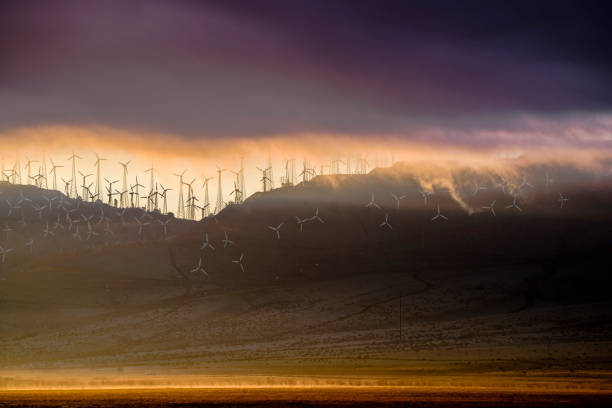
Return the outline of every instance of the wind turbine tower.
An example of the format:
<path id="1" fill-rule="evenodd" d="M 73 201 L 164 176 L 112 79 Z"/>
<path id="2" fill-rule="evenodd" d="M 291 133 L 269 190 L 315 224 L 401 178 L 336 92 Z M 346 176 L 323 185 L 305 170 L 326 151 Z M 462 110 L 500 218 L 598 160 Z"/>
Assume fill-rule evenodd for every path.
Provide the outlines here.
<path id="1" fill-rule="evenodd" d="M 44 187 L 46 190 L 48 187 L 47 178 L 46 161 L 46 157 L 45 152 L 43 152 L 41 171 L 44 177 L 41 177 L 41 187 Z"/>
<path id="2" fill-rule="evenodd" d="M 222 169 L 217 166 L 218 178 L 218 187 L 216 205 L 215 210 L 215 214 L 217 214 L 224 208 L 225 204 L 223 199 L 222 184 L 222 172 L 226 169 Z"/>
<path id="3" fill-rule="evenodd" d="M 118 163 L 123 167 L 123 181 L 122 188 L 120 196 L 120 206 L 124 208 L 128 206 L 127 199 L 127 184 L 128 166 L 131 162 L 131 160 L 130 160 L 126 162 L 125 163 L 121 162 Z"/>
<path id="4" fill-rule="evenodd" d="M 179 177 L 178 201 L 177 214 L 177 218 L 185 218 L 184 204 L 183 189 L 183 177 L 186 171 L 185 169 L 182 173 L 174 174 L 175 176 Z"/>
<path id="5" fill-rule="evenodd" d="M 26 157 L 27 160 L 25 168 L 27 169 L 27 185 L 30 185 L 31 183 L 30 181 L 32 177 L 31 176 L 31 164 L 37 162 L 37 160 L 30 160 L 30 159 Z"/>
<path id="6" fill-rule="evenodd" d="M 240 176 L 239 177 L 239 188 L 241 197 L 241 201 L 243 201 L 246 196 L 245 184 L 244 177 L 244 170 L 243 159 L 245 159 L 241 156 Z"/>
<path id="7" fill-rule="evenodd" d="M 72 155 L 66 160 L 72 160 L 72 169 L 71 190 L 71 197 L 75 199 L 78 194 L 77 192 L 76 173 L 76 159 L 81 159 L 81 157 L 77 155 L 73 151 Z"/>
<path id="8" fill-rule="evenodd" d="M 99 157 L 97 153 L 96 154 L 96 160 L 94 164 L 96 168 L 96 195 L 100 200 L 101 188 L 101 162 L 108 159 Z"/>
<path id="9" fill-rule="evenodd" d="M 52 167 L 50 173 L 52 173 L 53 177 L 53 189 L 56 190 L 57 190 L 56 173 L 56 169 L 59 167 L 65 167 L 60 165 L 55 165 L 55 164 L 51 158 L 51 160 Z"/>
<path id="10" fill-rule="evenodd" d="M 209 189 L 209 181 L 213 179 L 213 177 L 209 177 L 209 178 L 204 177 L 204 190 L 205 195 L 204 197 L 203 214 L 204 218 L 210 214 L 210 210 Z"/>
<path id="11" fill-rule="evenodd" d="M 146 172 L 150 172 L 150 184 L 149 197 L 147 203 L 147 208 L 148 210 L 152 210 L 152 203 L 150 198 L 154 192 L 155 191 L 154 172 L 154 168 L 153 166 L 145 171 L 146 174 Z M 180 192 L 182 192 L 182 186 L 181 184 Z M 183 171 L 184 175 L 185 171 Z M 181 178 L 181 182 L 182 184 L 182 180 Z"/>
<path id="12" fill-rule="evenodd" d="M 235 195 L 235 201 L 234 199 L 235 204 L 241 204 L 242 202 L 240 186 L 240 170 L 236 172 L 234 171 L 231 172 L 234 173 L 236 177 L 236 181 L 234 183 L 234 189 L 230 195 L 233 194 Z"/>
<path id="13" fill-rule="evenodd" d="M 19 155 L 18 153 L 13 169 L 13 184 L 22 184 L 21 170 L 20 163 Z"/>
<path id="14" fill-rule="evenodd" d="M 188 188 L 188 197 L 187 201 L 189 210 L 188 213 L 187 218 L 192 220 L 195 219 L 195 206 L 193 201 L 195 201 L 194 198 L 192 184 L 196 181 L 195 177 L 190 183 L 184 183 Z"/>
<path id="15" fill-rule="evenodd" d="M 269 183 L 269 190 L 272 190 L 274 187 L 274 180 L 273 173 L 272 160 L 271 155 L 269 155 L 268 160 L 268 166 L 267 170 L 268 174 L 266 175 L 268 179 Z"/>

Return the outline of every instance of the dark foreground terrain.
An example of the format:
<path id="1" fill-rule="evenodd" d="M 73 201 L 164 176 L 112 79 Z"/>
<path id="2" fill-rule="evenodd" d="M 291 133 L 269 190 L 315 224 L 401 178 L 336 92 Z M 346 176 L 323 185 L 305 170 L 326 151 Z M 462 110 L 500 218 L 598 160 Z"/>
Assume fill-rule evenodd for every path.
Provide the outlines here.
<path id="1" fill-rule="evenodd" d="M 354 406 L 381 407 L 577 407 L 608 407 L 612 401 L 611 395 L 592 392 L 561 392 L 501 390 L 456 389 L 442 388 L 429 389 L 425 388 L 309 388 L 292 389 L 287 388 L 265 388 L 261 389 L 152 389 L 65 391 L 0 391 L 0 406 L 73 407 L 79 406 L 100 407 L 116 406 L 133 407 L 192 407 L 199 406 L 270 407 L 331 407 Z"/>
<path id="2" fill-rule="evenodd" d="M 1 244 L 12 249 L 0 271 L 0 386 L 2 403 L 16 405 L 115 405 L 224 404 L 301 406 L 341 404 L 435 406 L 598 406 L 610 405 L 612 370 L 612 302 L 610 291 L 612 263 L 612 179 L 558 186 L 572 200 L 560 209 L 558 189 L 539 185 L 521 194 L 521 211 L 508 207 L 513 198 L 500 189 L 464 195 L 463 205 L 474 209 L 469 213 L 447 192 L 439 190 L 425 203 L 414 179 L 376 173 L 343 180 L 318 179 L 307 185 L 254 195 L 243 206 L 232 206 L 205 222 L 170 222 L 166 237 L 160 224 L 152 220 L 141 237 L 135 220 L 123 222 L 118 214 L 92 228 L 100 233 L 84 240 L 74 239 L 66 224 L 51 236 L 40 235 L 48 220 L 28 211 L 24 227 L 13 213 L 0 221 L 11 228 Z M 146 391 L 10 391 L 18 389 L 164 388 Z M 319 386 L 291 390 L 208 390 L 215 387 Z M 91 214 L 103 213 L 98 204 L 77 211 L 85 229 Z M 309 218 L 318 210 L 323 221 L 306 221 L 301 232 L 294 216 Z M 398 209 L 389 193 L 408 194 Z M 449 220 L 431 220 L 438 205 Z M 32 253 L 22 244 L 32 235 L 37 239 Z M 496 216 L 480 207 L 498 201 Z M 378 208 L 365 206 L 375 189 Z M 170 390 L 166 387 L 203 387 L 207 390 Z M 282 224 L 280 239 L 267 227 Z M 215 248 L 202 249 L 205 233 Z M 393 228 L 379 227 L 387 213 Z M 112 227 L 114 234 L 104 236 L 103 225 Z M 201 256 L 206 275 L 197 268 Z M 36 200 L 36 191 L 27 191 L 28 198 Z M 243 271 L 236 262 L 244 254 Z M 232 242 L 224 247 L 225 232 Z"/>

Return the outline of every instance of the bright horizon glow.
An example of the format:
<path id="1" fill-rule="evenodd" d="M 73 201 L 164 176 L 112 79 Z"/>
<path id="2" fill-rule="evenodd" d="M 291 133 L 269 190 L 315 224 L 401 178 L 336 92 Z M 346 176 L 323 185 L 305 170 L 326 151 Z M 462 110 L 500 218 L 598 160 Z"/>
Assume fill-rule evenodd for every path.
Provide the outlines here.
<path id="1" fill-rule="evenodd" d="M 209 184 L 211 211 L 215 207 L 217 192 L 217 165 L 227 170 L 222 177 L 223 198 L 225 202 L 231 201 L 230 193 L 234 187 L 235 175 L 228 170 L 239 171 L 241 157 L 244 157 L 246 194 L 245 198 L 262 189 L 258 167 L 266 167 L 271 156 L 274 176 L 274 188 L 280 187 L 280 180 L 284 173 L 285 160 L 293 157 L 296 161 L 296 176 L 299 182 L 305 158 L 319 175 L 322 166 L 328 166 L 331 160 L 352 158 L 351 172 L 355 172 L 356 158 L 365 158 L 368 162 L 367 172 L 376 167 L 387 167 L 394 161 L 441 161 L 450 160 L 488 166 L 514 160 L 533 161 L 575 162 L 594 171 L 605 171 L 604 162 L 611 156 L 607 148 L 609 132 L 578 122 L 567 123 L 566 134 L 572 135 L 574 147 L 568 143 L 554 143 L 560 130 L 555 126 L 546 131 L 545 123 L 533 123 L 530 131 L 498 131 L 495 136 L 501 140 L 516 140 L 514 144 L 507 142 L 494 147 L 480 147 L 456 145 L 440 142 L 449 130 L 423 129 L 413 134 L 412 140 L 398 136 L 358 138 L 347 135 L 305 134 L 256 138 L 225 138 L 193 140 L 179 136 L 143 131 L 139 132 L 105 127 L 47 126 L 14 129 L 0 133 L 3 150 L 1 158 L 3 169 L 12 168 L 16 160 L 20 160 L 23 184 L 27 184 L 24 166 L 28 158 L 39 161 L 32 166 L 32 174 L 37 174 L 43 154 L 46 158 L 48 175 L 51 168 L 50 160 L 64 167 L 57 170 L 58 190 L 64 192 L 62 178 L 68 181 L 71 177 L 70 162 L 66 159 L 74 152 L 83 158 L 77 161 L 77 170 L 93 176 L 88 179 L 95 192 L 95 154 L 108 159 L 102 163 L 102 177 L 120 181 L 114 187 L 121 188 L 122 168 L 118 162 L 131 160 L 128 170 L 128 186 L 135 183 L 136 175 L 145 188 L 140 194 L 150 191 L 150 175 L 144 171 L 152 166 L 156 169 L 155 181 L 172 190 L 168 192 L 168 210 L 176 214 L 178 198 L 178 178 L 172 174 L 186 170 L 185 183 L 195 179 L 194 186 L 195 194 L 203 204 L 203 177 L 215 177 Z M 538 146 L 526 146 L 525 141 L 536 137 L 549 143 Z M 473 132 L 472 139 L 482 138 L 485 133 Z M 47 185 L 52 188 L 52 180 L 49 174 Z M 340 173 L 345 173 L 345 165 L 340 165 Z M 612 123 L 612 119 L 606 117 L 603 121 Z M 78 187 L 82 181 L 77 172 Z M 329 167 L 324 168 L 325 174 L 329 174 Z"/>

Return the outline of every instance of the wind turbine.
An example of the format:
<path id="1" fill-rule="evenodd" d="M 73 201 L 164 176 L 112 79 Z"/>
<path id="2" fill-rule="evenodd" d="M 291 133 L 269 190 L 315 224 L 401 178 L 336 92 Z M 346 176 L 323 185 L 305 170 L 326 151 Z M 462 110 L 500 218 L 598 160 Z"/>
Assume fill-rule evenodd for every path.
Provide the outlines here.
<path id="1" fill-rule="evenodd" d="M 224 235 L 223 246 L 225 249 L 228 245 L 233 244 L 234 244 L 234 242 L 230 240 L 228 235 L 227 231 L 224 231 Z"/>
<path id="2" fill-rule="evenodd" d="M 73 198 L 76 198 L 77 194 L 76 179 L 76 159 L 82 159 L 80 156 L 76 155 L 73 150 L 72 155 L 66 160 L 72 160 L 72 171 L 71 190 L 71 194 Z"/>
<path id="3" fill-rule="evenodd" d="M 77 239 L 80 241 L 82 241 L 82 239 L 81 235 L 79 231 L 79 227 L 78 220 L 76 221 L 71 221 L 75 223 L 76 223 L 76 227 L 75 231 L 72 235 L 72 238 Z"/>
<path id="4" fill-rule="evenodd" d="M 282 227 L 283 223 L 282 221 L 278 226 L 274 227 L 275 226 L 268 226 L 269 230 L 270 229 L 276 234 L 277 240 L 280 240 L 280 228 Z"/>
<path id="5" fill-rule="evenodd" d="M 123 179 L 122 190 L 120 196 L 120 206 L 123 207 L 127 207 L 127 184 L 128 166 L 131 162 L 131 160 L 126 161 L 128 162 L 119 162 L 123 169 Z"/>
<path id="6" fill-rule="evenodd" d="M 86 241 L 89 241 L 93 235 L 94 236 L 100 235 L 90 227 L 89 226 L 87 233 Z"/>
<path id="7" fill-rule="evenodd" d="M 489 189 L 485 186 L 480 186 L 478 182 L 476 182 L 475 185 L 475 190 L 473 194 L 473 195 L 477 195 L 480 191 Z"/>
<path id="8" fill-rule="evenodd" d="M 85 201 L 87 201 L 88 195 L 86 183 L 86 179 L 91 176 L 93 175 L 91 174 L 85 174 L 80 171 L 78 171 L 79 175 L 81 175 L 83 180 L 82 183 L 81 188 L 82 186 L 82 192 L 81 196 L 83 197 Z"/>
<path id="9" fill-rule="evenodd" d="M 21 169 L 19 157 L 17 157 L 13 167 L 13 184 L 22 184 L 21 171 Z"/>
<path id="10" fill-rule="evenodd" d="M 208 274 L 204 269 L 202 265 L 202 258 L 200 255 L 199 261 L 197 266 L 190 271 L 192 273 L 201 272 L 207 276 L 208 276 Z"/>
<path id="11" fill-rule="evenodd" d="M 297 216 L 295 216 L 297 224 L 299 227 L 300 232 L 304 231 L 303 230 L 303 224 L 309 220 L 310 219 L 305 219 L 303 220 L 301 219 Z"/>
<path id="12" fill-rule="evenodd" d="M 108 159 L 100 157 L 97 153 L 96 153 L 95 152 L 96 160 L 94 163 L 95 168 L 96 166 L 96 193 L 99 199 L 101 192 L 101 162 L 106 160 Z"/>
<path id="13" fill-rule="evenodd" d="M 136 184 L 131 187 L 135 188 L 136 202 L 136 207 L 140 208 L 140 204 L 139 187 L 145 188 L 144 187 L 144 185 L 140 184 L 138 180 L 138 178 L 136 175 Z M 152 169 L 149 170 L 153 171 Z"/>
<path id="14" fill-rule="evenodd" d="M 164 221 L 162 221 L 158 219 L 157 220 L 163 228 L 164 237 L 168 236 L 167 235 L 167 226 L 172 219 L 170 218 L 169 218 Z"/>
<path id="15" fill-rule="evenodd" d="M 149 194 L 150 194 L 155 190 L 154 173 L 155 169 L 152 165 L 152 167 L 146 170 L 145 169 L 145 173 L 150 172 L 150 187 Z M 180 181 L 181 185 L 180 187 L 182 192 L 182 177 Z M 146 207 L 150 210 L 151 209 L 149 205 L 150 204 L 148 201 L 148 207 Z M 182 200 L 182 193 L 180 199 Z M 186 173 L 185 172 L 184 170 L 182 174 Z M 182 211 L 183 211 L 184 214 L 184 208 Z M 177 216 L 179 216 L 178 213 Z"/>
<path id="16" fill-rule="evenodd" d="M 312 177 L 316 176 L 316 172 L 313 168 L 307 167 L 310 165 L 308 161 L 304 158 L 303 165 L 303 169 L 298 176 L 298 177 L 302 177 L 302 184 L 304 184 L 312 178 L 310 177 Z"/>
<path id="17" fill-rule="evenodd" d="M 61 178 L 62 182 L 64 182 L 64 192 L 67 197 L 70 197 L 70 188 L 71 182 L 69 181 L 67 181 L 63 178 Z"/>
<path id="18" fill-rule="evenodd" d="M 167 192 L 173 190 L 170 188 L 164 188 L 164 187 L 160 182 L 161 189 L 162 187 L 162 191 L 161 195 L 163 199 L 163 209 L 162 213 L 165 214 L 167 214 Z"/>
<path id="19" fill-rule="evenodd" d="M 492 213 L 493 216 L 497 216 L 496 215 L 494 208 L 495 204 L 496 204 L 496 200 L 493 200 L 489 206 L 483 206 L 480 208 L 488 210 Z"/>
<path id="20" fill-rule="evenodd" d="M 239 188 L 241 192 L 241 200 L 244 200 L 246 196 L 246 189 L 244 177 L 244 158 L 245 157 L 241 156 L 240 163 Z"/>
<path id="21" fill-rule="evenodd" d="M 196 208 L 202 208 L 195 203 L 200 200 L 196 196 L 191 196 L 187 201 L 187 208 L 189 209 L 188 214 L 188 218 L 191 219 L 195 219 L 195 212 Z"/>
<path id="22" fill-rule="evenodd" d="M 43 229 L 43 233 L 44 237 L 48 237 L 50 235 L 54 235 L 54 232 L 49 229 L 49 224 L 47 220 L 45 228 Z"/>
<path id="23" fill-rule="evenodd" d="M 31 173 L 31 164 L 39 161 L 35 160 L 32 160 L 26 157 L 27 161 L 25 166 L 23 167 L 27 169 L 27 184 L 30 185 Z"/>
<path id="24" fill-rule="evenodd" d="M 242 201 L 241 196 L 241 192 L 238 187 L 235 181 L 234 184 L 234 190 L 229 194 L 232 195 L 233 193 L 234 197 L 234 201 L 236 205 L 241 204 Z M 239 175 L 238 171 L 236 174 Z"/>
<path id="25" fill-rule="evenodd" d="M 39 173 L 31 177 L 35 182 L 35 185 L 40 188 L 44 188 L 43 187 L 46 181 L 46 177 L 44 175 L 41 171 L 41 169 L 39 166 L 38 172 Z"/>
<path id="26" fill-rule="evenodd" d="M 565 203 L 570 199 L 565 197 L 560 193 L 559 192 L 559 197 L 558 201 L 560 202 L 560 208 L 563 208 Z"/>
<path id="27" fill-rule="evenodd" d="M 43 150 L 41 165 L 39 168 L 39 173 L 44 177 L 40 178 L 39 176 L 40 187 L 43 188 L 47 189 L 48 187 L 47 176 L 46 155 L 44 151 Z"/>
<path id="28" fill-rule="evenodd" d="M 518 205 L 517 200 L 517 195 L 513 196 L 513 202 L 509 205 L 504 208 L 515 208 L 519 211 L 523 211 L 522 210 Z"/>
<path id="29" fill-rule="evenodd" d="M 206 232 L 204 236 L 205 239 L 200 249 L 201 250 L 205 250 L 203 249 L 209 248 L 212 250 L 214 250 L 214 246 L 210 243 L 208 237 L 208 233 Z"/>
<path id="30" fill-rule="evenodd" d="M 2 170 L 2 175 L 7 182 L 11 183 L 11 181 L 12 179 L 14 183 L 15 174 L 15 171 L 12 169 Z"/>
<path id="31" fill-rule="evenodd" d="M 324 223 L 324 221 L 320 218 L 319 213 L 319 208 L 317 207 L 313 216 L 305 220 L 306 221 L 312 221 L 317 220 L 321 223 Z"/>
<path id="32" fill-rule="evenodd" d="M 527 177 L 525 176 L 523 176 L 522 182 L 518 187 L 520 191 L 523 187 L 528 187 L 533 188 L 533 184 L 532 186 L 527 180 Z"/>
<path id="33" fill-rule="evenodd" d="M 371 198 L 369 202 L 365 205 L 366 208 L 371 207 L 377 208 L 380 209 L 381 207 L 377 204 L 375 202 L 375 196 L 373 192 L 371 194 Z"/>
<path id="34" fill-rule="evenodd" d="M 1 246 L 0 247 L 0 253 L 2 257 L 2 264 L 6 263 L 5 262 L 5 259 L 7 254 L 13 251 L 13 249 L 9 248 L 6 249 Z"/>
<path id="35" fill-rule="evenodd" d="M 218 165 L 217 167 L 218 177 L 218 187 L 216 205 L 215 209 L 215 213 L 217 214 L 224 208 L 225 204 L 223 199 L 222 182 L 222 172 L 226 170 L 225 169 L 221 169 Z"/>
<path id="36" fill-rule="evenodd" d="M 123 210 L 119 212 L 118 210 L 116 213 L 118 217 L 119 215 L 121 222 L 121 223 L 124 227 L 125 225 L 125 221 L 124 217 L 127 209 L 125 207 Z"/>
<path id="37" fill-rule="evenodd" d="M 195 216 L 194 201 L 197 200 L 193 194 L 193 190 L 192 186 L 196 179 L 194 178 L 191 182 L 187 183 L 183 183 L 188 187 L 187 194 L 188 197 L 187 202 L 189 210 L 187 217 L 188 218 L 192 220 L 196 217 Z"/>
<path id="38" fill-rule="evenodd" d="M 270 182 L 270 178 L 268 176 L 268 168 L 264 169 L 262 169 L 258 167 L 256 167 L 262 174 L 260 181 L 262 181 L 263 192 L 266 192 L 270 190 L 269 186 Z"/>
<path id="39" fill-rule="evenodd" d="M 139 239 L 142 239 L 143 227 L 151 224 L 148 222 L 142 222 L 136 217 L 134 217 L 138 225 L 138 231 Z"/>
<path id="40" fill-rule="evenodd" d="M 209 189 L 208 185 L 209 181 L 213 179 L 213 177 L 205 178 L 207 177 L 203 176 L 204 180 L 204 184 L 203 184 L 205 196 L 204 198 L 203 211 L 203 218 L 209 215 L 210 213 Z"/>
<path id="41" fill-rule="evenodd" d="M 395 200 L 396 204 L 396 208 L 399 209 L 400 207 L 400 201 L 408 196 L 406 195 L 398 196 L 392 193 L 391 194 L 392 198 Z"/>
<path id="42" fill-rule="evenodd" d="M 12 230 L 6 223 L 4 229 L 1 231 L 5 233 L 5 241 L 8 241 L 8 235 Z"/>
<path id="43" fill-rule="evenodd" d="M 177 216 L 179 218 L 185 218 L 184 208 L 183 187 L 184 182 L 183 181 L 183 177 L 186 171 L 185 169 L 183 172 L 177 174 L 176 172 L 174 175 L 180 178 L 179 179 L 178 201 Z"/>
<path id="44" fill-rule="evenodd" d="M 506 193 L 506 189 L 508 184 L 507 180 L 505 180 L 502 176 L 500 182 L 496 184 L 502 191 L 505 195 Z"/>
<path id="45" fill-rule="evenodd" d="M 243 272 L 245 272 L 244 264 L 243 263 L 244 257 L 244 253 L 241 253 L 241 255 L 238 260 L 232 260 L 232 263 L 238 264 Z"/>
<path id="46" fill-rule="evenodd" d="M 38 206 L 34 204 L 32 206 L 34 210 L 34 211 L 38 213 L 39 219 L 43 220 L 42 219 L 42 214 L 43 212 L 46 207 L 45 205 L 39 206 Z"/>
<path id="47" fill-rule="evenodd" d="M 230 194 L 230 195 L 234 194 L 234 200 L 235 204 L 241 204 L 243 200 L 242 197 L 241 184 L 241 175 L 242 169 L 238 170 L 240 171 L 235 171 L 231 170 L 231 171 L 236 177 L 236 179 L 234 183 L 234 189 Z"/>
<path id="48" fill-rule="evenodd" d="M 432 194 L 433 196 L 433 192 L 422 190 L 424 189 L 420 189 L 420 192 L 424 199 L 424 205 L 427 206 L 428 201 L 431 196 Z"/>
<path id="49" fill-rule="evenodd" d="M 52 169 L 51 167 L 50 173 L 52 173 L 53 177 L 53 189 L 56 190 L 57 190 L 56 174 L 57 168 L 64 167 L 63 165 L 56 165 L 51 158 L 50 162 L 51 160 Z"/>
<path id="50" fill-rule="evenodd" d="M 7 199 L 6 201 L 9 208 L 8 207 L 8 212 L 7 217 L 10 217 L 13 212 L 13 210 L 21 209 L 21 207 L 20 203 L 17 203 L 13 204 Z"/>
<path id="51" fill-rule="evenodd" d="M 117 180 L 111 181 L 105 178 L 103 179 L 108 183 L 108 187 L 106 188 L 107 192 L 108 200 L 108 205 L 112 205 L 111 201 L 112 199 L 112 195 L 114 195 L 114 193 L 112 193 L 112 186 L 113 184 L 118 182 L 120 180 Z"/>
<path id="52" fill-rule="evenodd" d="M 433 221 L 439 218 L 446 220 L 448 220 L 448 218 L 442 214 L 441 215 L 440 208 L 439 204 L 437 204 L 437 211 L 433 218 L 430 220 Z"/>
<path id="53" fill-rule="evenodd" d="M 390 229 L 392 229 L 392 227 L 390 223 L 388 222 L 389 214 L 385 214 L 385 218 L 383 222 L 379 225 L 379 227 L 383 227 L 387 226 Z"/>

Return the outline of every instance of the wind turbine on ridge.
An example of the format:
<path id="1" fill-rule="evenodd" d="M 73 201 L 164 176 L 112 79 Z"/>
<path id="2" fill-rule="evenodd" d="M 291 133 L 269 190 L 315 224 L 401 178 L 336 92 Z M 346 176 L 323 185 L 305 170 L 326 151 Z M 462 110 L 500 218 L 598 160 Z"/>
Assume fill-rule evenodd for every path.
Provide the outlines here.
<path id="1" fill-rule="evenodd" d="M 96 166 L 96 193 L 99 199 L 101 192 L 101 162 L 106 160 L 108 159 L 100 157 L 97 153 L 96 153 L 95 152 L 96 160 L 94 163 L 95 168 Z"/>
<path id="2" fill-rule="evenodd" d="M 73 151 L 72 155 L 66 160 L 72 160 L 72 176 L 70 188 L 71 188 L 71 194 L 72 198 L 76 198 L 77 194 L 78 195 L 77 191 L 76 178 L 76 159 L 81 159 L 83 158 L 77 155 Z"/>
<path id="3" fill-rule="evenodd" d="M 54 160 L 50 159 L 52 166 L 50 173 L 52 173 L 53 177 L 53 189 L 56 190 L 57 190 L 57 185 L 56 174 L 57 168 L 65 167 L 62 165 L 57 165 L 52 161 Z"/>
<path id="4" fill-rule="evenodd" d="M 124 208 L 127 207 L 127 184 L 128 166 L 131 162 L 131 160 L 126 161 L 128 162 L 119 162 L 123 169 L 123 180 L 122 189 L 120 193 L 120 206 Z"/>

